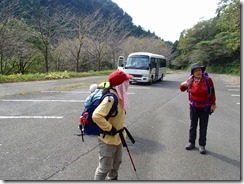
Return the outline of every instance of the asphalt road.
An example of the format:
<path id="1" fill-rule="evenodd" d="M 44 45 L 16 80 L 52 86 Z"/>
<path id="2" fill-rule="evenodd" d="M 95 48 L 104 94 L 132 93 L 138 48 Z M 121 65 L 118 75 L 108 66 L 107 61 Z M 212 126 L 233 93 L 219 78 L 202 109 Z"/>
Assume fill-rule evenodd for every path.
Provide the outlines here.
<path id="1" fill-rule="evenodd" d="M 207 155 L 201 155 L 198 150 L 186 151 L 184 147 L 188 140 L 189 122 L 189 115 L 188 96 L 186 92 L 182 93 L 179 89 L 179 84 L 188 77 L 189 73 L 179 73 L 175 74 L 168 74 L 163 82 L 158 82 L 151 85 L 144 85 L 134 84 L 130 85 L 129 92 L 130 107 L 127 113 L 125 124 L 137 142 L 133 144 L 126 140 L 140 180 L 187 181 L 191 180 L 196 181 L 241 181 L 241 136 L 240 113 L 240 84 L 238 80 L 230 81 L 227 76 L 217 75 L 211 75 L 215 83 L 217 102 L 216 112 L 210 116 L 207 139 Z M 0 180 L 60 180 L 64 181 L 93 180 L 94 173 L 98 163 L 97 137 L 85 136 L 84 144 L 79 137 L 75 135 L 79 132 L 78 126 L 80 113 L 83 109 L 84 101 L 89 93 L 88 89 L 90 84 L 104 81 L 107 77 L 86 77 L 86 78 L 6 84 L 0 84 Z M 124 147 L 122 164 L 120 170 L 119 180 L 137 180 L 135 173 L 126 150 Z"/>

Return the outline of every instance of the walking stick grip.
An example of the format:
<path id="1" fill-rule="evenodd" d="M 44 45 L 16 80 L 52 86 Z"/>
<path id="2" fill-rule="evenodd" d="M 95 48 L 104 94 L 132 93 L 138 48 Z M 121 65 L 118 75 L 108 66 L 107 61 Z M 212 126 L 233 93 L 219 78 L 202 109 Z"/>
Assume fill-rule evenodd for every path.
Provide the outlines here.
<path id="1" fill-rule="evenodd" d="M 124 127 L 124 129 L 126 132 L 126 133 L 130 139 L 133 144 L 135 143 L 135 140 L 134 139 L 126 127 Z"/>
<path id="2" fill-rule="evenodd" d="M 123 147 L 127 147 L 127 144 L 122 133 L 122 131 L 120 131 L 119 134 Z"/>

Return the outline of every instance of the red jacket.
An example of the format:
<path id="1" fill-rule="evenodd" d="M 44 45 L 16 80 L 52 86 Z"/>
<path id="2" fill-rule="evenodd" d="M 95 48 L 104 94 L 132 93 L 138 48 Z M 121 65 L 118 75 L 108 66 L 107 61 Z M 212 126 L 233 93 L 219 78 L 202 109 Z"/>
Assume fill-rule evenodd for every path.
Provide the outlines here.
<path id="1" fill-rule="evenodd" d="M 210 98 L 209 97 L 208 86 L 204 78 L 203 76 L 198 83 L 194 80 L 193 80 L 190 88 L 188 92 L 189 92 L 189 101 L 190 105 L 193 105 L 194 102 L 194 106 L 198 108 L 205 108 L 207 103 L 208 106 L 210 106 L 216 103 L 216 98 L 214 90 L 214 85 L 212 80 L 209 76 L 208 78 L 209 84 L 212 92 Z M 181 85 L 180 88 L 181 91 L 185 91 L 189 88 Z M 187 79 L 187 82 L 191 83 L 190 82 L 191 78 Z"/>

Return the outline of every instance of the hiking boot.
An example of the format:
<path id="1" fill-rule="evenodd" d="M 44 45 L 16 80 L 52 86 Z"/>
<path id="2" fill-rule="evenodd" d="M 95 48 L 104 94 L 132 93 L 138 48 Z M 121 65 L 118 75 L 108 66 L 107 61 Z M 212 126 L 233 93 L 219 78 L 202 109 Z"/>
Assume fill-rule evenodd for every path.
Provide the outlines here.
<path id="1" fill-rule="evenodd" d="M 201 154 L 205 154 L 206 153 L 205 146 L 199 146 L 200 155 Z"/>
<path id="2" fill-rule="evenodd" d="M 185 147 L 186 150 L 191 150 L 195 148 L 195 145 L 191 143 L 188 143 Z"/>
<path id="3" fill-rule="evenodd" d="M 110 179 L 113 180 L 118 180 L 118 176 L 114 177 L 116 178 Z"/>

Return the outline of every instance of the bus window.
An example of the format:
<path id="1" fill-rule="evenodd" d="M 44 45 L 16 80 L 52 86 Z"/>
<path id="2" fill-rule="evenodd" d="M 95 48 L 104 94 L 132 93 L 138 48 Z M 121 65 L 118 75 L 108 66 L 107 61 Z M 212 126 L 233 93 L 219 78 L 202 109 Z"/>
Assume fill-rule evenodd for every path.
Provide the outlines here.
<path id="1" fill-rule="evenodd" d="M 159 63 L 160 67 L 166 67 L 166 60 L 164 59 L 159 59 Z"/>
<path id="2" fill-rule="evenodd" d="M 151 58 L 151 68 L 156 68 L 156 58 Z"/>
<path id="3" fill-rule="evenodd" d="M 148 62 L 149 58 L 148 60 L 149 57 L 147 56 L 143 56 L 137 55 L 139 56 L 128 57 L 126 64 L 126 66 L 125 67 L 129 69 L 129 68 L 132 69 L 148 69 L 149 64 Z"/>
<path id="4" fill-rule="evenodd" d="M 133 67 L 135 64 L 136 63 L 134 58 L 128 58 L 126 63 L 126 67 Z"/>

